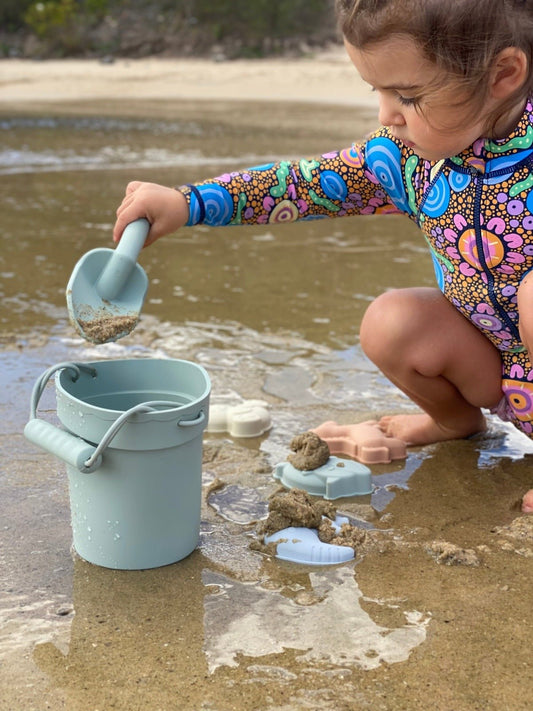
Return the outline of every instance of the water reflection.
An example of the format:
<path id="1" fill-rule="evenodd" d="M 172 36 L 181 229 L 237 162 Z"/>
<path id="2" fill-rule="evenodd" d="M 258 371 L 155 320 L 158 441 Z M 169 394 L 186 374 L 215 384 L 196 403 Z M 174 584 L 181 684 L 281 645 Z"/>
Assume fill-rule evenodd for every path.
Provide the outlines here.
<path id="1" fill-rule="evenodd" d="M 76 613 L 71 620 L 70 635 L 59 642 L 48 641 L 36 643 L 32 658 L 55 689 L 63 689 L 68 708 L 104 708 L 119 697 L 121 708 L 137 708 L 141 702 L 156 702 L 156 708 L 173 708 L 176 697 L 186 702 L 188 690 L 201 683 L 204 689 L 203 701 L 212 701 L 220 691 L 224 681 L 224 702 L 237 701 L 241 692 L 231 684 L 239 660 L 253 681 L 268 678 L 269 687 L 254 691 L 267 709 L 269 694 L 299 677 L 302 671 L 342 669 L 356 666 L 367 670 L 404 661 L 412 650 L 424 642 L 430 616 L 386 601 L 366 601 L 394 611 L 399 625 L 388 627 L 374 622 L 371 615 L 361 607 L 362 594 L 355 581 L 353 565 L 320 572 L 277 570 L 267 564 L 260 573 L 261 583 L 242 583 L 217 571 L 197 552 L 177 565 L 146 571 L 112 571 L 91 565 L 77 558 L 74 562 L 73 602 Z M 293 690 L 305 685 L 305 675 Z M 222 676 L 214 673 L 228 667 Z"/>
<path id="2" fill-rule="evenodd" d="M 405 661 L 413 649 L 424 642 L 430 616 L 414 610 L 402 610 L 406 624 L 393 628 L 387 628 L 376 623 L 360 604 L 362 596 L 354 575 L 353 566 L 345 565 L 334 570 L 321 569 L 317 572 L 300 573 L 298 582 L 291 580 L 291 572 L 287 570 L 282 589 L 272 591 L 271 586 L 240 583 L 223 575 L 204 570 L 203 577 L 205 584 L 215 586 L 217 592 L 205 598 L 205 625 L 209 632 L 205 640 L 205 648 L 210 672 L 223 665 L 236 667 L 238 655 L 256 658 L 281 653 L 290 648 L 298 651 L 295 659 L 300 663 L 327 663 L 337 665 L 356 666 L 366 670 L 373 669 L 384 663 L 389 664 Z"/>
<path id="3" fill-rule="evenodd" d="M 120 698 L 122 708 L 139 708 L 140 702 L 153 703 L 156 694 L 161 708 L 174 708 L 176 699 L 206 675 L 206 666 L 203 651 L 203 600 L 205 589 L 196 573 L 198 553 L 179 564 L 150 571 L 112 571 L 86 563 L 80 559 L 74 560 L 73 602 L 75 611 L 67 647 L 60 649 L 51 642 L 38 644 L 33 653 L 33 660 L 48 677 L 53 686 L 65 690 L 68 708 L 109 708 Z"/>

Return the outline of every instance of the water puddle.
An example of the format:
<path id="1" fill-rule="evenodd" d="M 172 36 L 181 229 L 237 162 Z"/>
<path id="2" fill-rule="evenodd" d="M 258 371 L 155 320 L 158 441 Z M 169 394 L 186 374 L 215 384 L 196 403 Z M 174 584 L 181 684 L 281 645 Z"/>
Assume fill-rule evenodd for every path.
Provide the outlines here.
<path id="1" fill-rule="evenodd" d="M 69 594 L 57 595 L 55 600 L 43 599 L 35 600 L 35 595 L 30 596 L 26 595 L 4 593 L 0 602 L 0 661 L 15 653 L 25 652 L 32 644 L 40 644 L 55 639 L 70 628 L 72 608 Z"/>
<path id="2" fill-rule="evenodd" d="M 352 565 L 346 565 L 331 571 L 305 572 L 296 584 L 280 590 L 267 590 L 259 584 L 240 583 L 210 571 L 204 571 L 203 583 L 213 587 L 213 592 L 205 598 L 205 625 L 209 632 L 205 645 L 209 671 L 213 672 L 222 665 L 237 666 L 239 654 L 257 659 L 291 649 L 297 650 L 296 661 L 311 665 L 321 663 L 350 667 L 354 665 L 365 670 L 374 669 L 383 664 L 393 664 L 406 660 L 413 649 L 424 642 L 430 615 L 414 610 L 402 610 L 406 623 L 396 628 L 387 628 L 376 623 L 360 604 L 363 595 L 357 584 Z M 393 602 L 392 607 L 397 610 L 400 606 Z M 380 605 L 389 606 L 383 600 Z"/>
<path id="3" fill-rule="evenodd" d="M 224 486 L 220 491 L 213 492 L 209 498 L 209 505 L 223 518 L 231 522 L 241 524 L 248 524 L 265 518 L 268 512 L 268 504 L 263 498 L 257 489 L 247 488 L 235 485 Z"/>

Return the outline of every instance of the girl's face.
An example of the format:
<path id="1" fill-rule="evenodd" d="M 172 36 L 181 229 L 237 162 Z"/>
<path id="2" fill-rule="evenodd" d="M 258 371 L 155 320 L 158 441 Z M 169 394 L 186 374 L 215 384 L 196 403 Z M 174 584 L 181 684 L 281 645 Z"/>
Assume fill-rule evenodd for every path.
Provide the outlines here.
<path id="1" fill-rule="evenodd" d="M 425 57 L 417 46 L 407 37 L 398 36 L 363 49 L 359 49 L 345 42 L 349 56 L 363 80 L 372 86 L 379 96 L 379 120 L 382 125 L 389 127 L 393 135 L 425 159 L 435 161 L 458 154 L 482 136 L 492 104 L 487 99 L 482 110 L 473 120 L 471 109 L 468 104 L 469 97 L 463 89 L 459 89 L 447 73 Z"/>

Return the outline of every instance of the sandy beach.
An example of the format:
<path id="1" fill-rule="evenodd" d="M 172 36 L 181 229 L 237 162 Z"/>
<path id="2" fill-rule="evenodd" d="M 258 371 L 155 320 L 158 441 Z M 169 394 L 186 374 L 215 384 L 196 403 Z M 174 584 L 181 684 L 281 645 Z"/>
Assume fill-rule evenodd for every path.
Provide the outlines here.
<path id="1" fill-rule="evenodd" d="M 97 60 L 0 60 L 0 105 L 28 104 L 38 102 L 56 102 L 119 99 L 173 100 L 178 99 L 279 101 L 307 102 L 359 106 L 376 106 L 376 99 L 354 70 L 343 48 L 339 47 L 309 58 L 287 59 L 216 61 L 193 59 L 118 59 L 107 64 Z"/>

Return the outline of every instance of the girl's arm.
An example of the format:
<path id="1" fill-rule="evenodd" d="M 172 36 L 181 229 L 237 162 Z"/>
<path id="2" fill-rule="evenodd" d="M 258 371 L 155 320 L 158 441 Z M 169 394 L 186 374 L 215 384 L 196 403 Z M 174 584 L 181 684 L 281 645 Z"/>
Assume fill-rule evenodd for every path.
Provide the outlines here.
<path id="1" fill-rule="evenodd" d="M 140 217 L 146 217 L 152 225 L 146 245 L 184 225 L 205 224 L 213 226 L 235 224 L 262 224 L 347 215 L 401 212 L 364 163 L 365 146 L 355 145 L 348 149 L 325 154 L 317 158 L 272 163 L 222 175 L 200 183 L 186 185 L 177 190 L 150 183 L 133 182 L 128 185 L 125 197 L 117 212 L 117 220 L 114 231 L 114 240 L 119 241 L 126 224 Z"/>
<path id="2" fill-rule="evenodd" d="M 381 186 L 365 165 L 363 146 L 354 145 L 350 149 L 324 154 L 317 158 L 272 163 L 222 175 L 204 182 L 180 187 L 188 201 L 190 211 L 188 225 L 201 223 L 213 226 L 233 224 L 264 224 L 327 217 L 384 212 L 399 212 Z"/>

